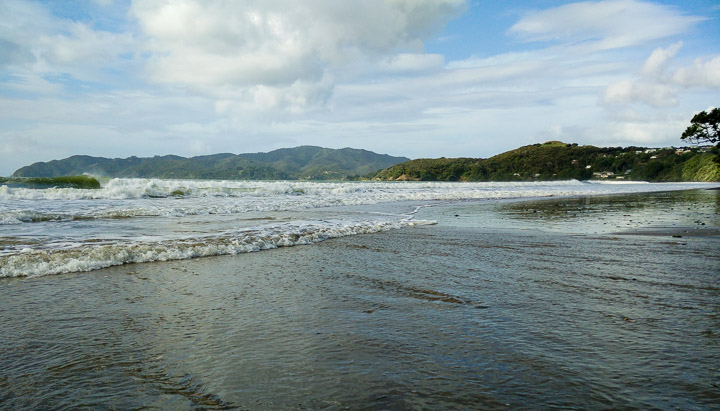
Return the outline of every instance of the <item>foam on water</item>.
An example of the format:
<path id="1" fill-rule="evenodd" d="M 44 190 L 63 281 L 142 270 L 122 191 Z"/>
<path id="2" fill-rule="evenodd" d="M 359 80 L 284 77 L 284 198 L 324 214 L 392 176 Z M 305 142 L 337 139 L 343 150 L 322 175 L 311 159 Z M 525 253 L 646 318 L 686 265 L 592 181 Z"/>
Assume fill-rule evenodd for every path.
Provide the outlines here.
<path id="1" fill-rule="evenodd" d="M 82 218 L 124 218 L 148 216 L 172 216 L 245 213 L 251 211 L 289 211 L 343 205 L 364 205 L 403 201 L 490 199 L 628 193 L 643 191 L 682 189 L 708 186 L 707 183 L 681 184 L 613 183 L 592 183 L 573 181 L 556 182 L 454 183 L 422 182 L 346 182 L 329 183 L 282 181 L 276 182 L 132 179 L 112 179 L 99 190 L 85 190 L 69 188 L 32 189 L 0 186 L 0 224 L 14 224 Z"/>
<path id="2" fill-rule="evenodd" d="M 674 220 L 687 209 L 685 222 L 702 220 L 717 229 L 720 191 L 699 191 L 535 201 L 469 201 L 442 205 L 426 202 L 326 208 L 293 212 L 41 222 L 0 227 L 0 244 L 13 247 L 18 273 L 88 269 L 126 262 L 251 251 L 269 247 L 315 242 L 328 236 L 375 230 L 384 221 L 389 229 L 424 218 L 438 220 L 438 226 L 334 239 L 329 243 L 221 258 L 119 266 L 94 273 L 28 280 L 1 278 L 0 319 L 0 401 L 2 409 L 135 409 L 150 406 L 165 409 L 325 409 L 358 408 L 389 409 L 608 409 L 716 409 L 720 398 L 718 388 L 720 290 L 717 286 L 718 237 L 680 239 L 616 235 L 593 233 L 587 226 L 642 220 Z M 136 235 L 117 241 L 107 237 L 127 228 Z M 186 237 L 167 240 L 170 225 Z M 557 229 L 545 230 L 545 223 L 555 221 Z M 410 221 L 402 216 L 420 210 Z M 239 224 L 257 225 L 241 231 Z M 97 233 L 98 242 L 86 240 Z"/>
<path id="3" fill-rule="evenodd" d="M 264 181 L 165 180 L 149 179 L 112 179 L 99 190 L 85 190 L 70 188 L 54 188 L 40 189 L 0 186 L 0 199 L 29 200 L 77 200 L 161 198 L 212 197 L 242 197 L 311 196 L 327 196 L 345 203 L 358 204 L 359 198 L 363 199 L 362 204 L 382 201 L 477 198 L 495 198 L 512 195 L 519 192 L 523 195 L 561 195 L 578 191 L 598 191 L 588 189 L 589 186 L 603 186 L 598 183 L 585 183 L 577 181 L 551 182 L 455 183 L 431 182 L 328 182 Z M 638 185 L 625 183 L 626 186 Z"/>
<path id="4" fill-rule="evenodd" d="M 299 244 L 309 244 L 329 238 L 427 223 L 412 220 L 418 208 L 430 202 L 629 193 L 711 187 L 708 183 L 665 184 L 580 182 L 576 181 L 527 183 L 352 182 L 230 181 L 133 179 L 111 179 L 101 189 L 48 188 L 40 189 L 0 186 L 0 276 L 32 276 L 90 270 L 119 264 L 192 258 L 211 255 L 233 254 Z M 410 211 L 392 205 L 410 201 Z M 273 222 L 283 220 L 279 226 Z"/>
<path id="5" fill-rule="evenodd" d="M 380 232 L 409 225 L 434 223 L 426 221 L 415 222 L 405 221 L 366 221 L 349 225 L 341 221 L 330 222 L 326 221 L 270 227 L 264 229 L 230 233 L 214 236 L 155 242 L 130 242 L 105 244 L 89 243 L 63 244 L 53 249 L 35 249 L 23 247 L 8 255 L 0 257 L 0 277 L 36 276 L 93 270 L 116 265 L 135 263 L 176 260 L 219 255 L 230 255 L 298 245 L 307 245 L 323 241 L 327 239 L 359 234 Z"/>

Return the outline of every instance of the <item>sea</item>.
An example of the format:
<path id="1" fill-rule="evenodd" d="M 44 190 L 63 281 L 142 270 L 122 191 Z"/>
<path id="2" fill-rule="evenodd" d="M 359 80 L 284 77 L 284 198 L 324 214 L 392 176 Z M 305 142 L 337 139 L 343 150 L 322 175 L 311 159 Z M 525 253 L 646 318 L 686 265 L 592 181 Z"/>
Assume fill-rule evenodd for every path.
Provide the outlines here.
<path id="1" fill-rule="evenodd" d="M 435 222 L 416 219 L 415 214 L 421 208 L 443 202 L 599 195 L 711 187 L 711 183 L 671 183 L 667 184 L 582 182 L 576 181 L 519 183 L 366 182 L 224 181 L 134 179 L 110 179 L 100 189 L 46 188 L 0 186 L 0 277 L 40 276 L 92 270 L 122 264 L 177 260 L 217 255 L 232 255 L 289 246 L 313 244 L 331 238 L 382 231 Z"/>
<path id="2" fill-rule="evenodd" d="M 99 190 L 0 185 L 0 409 L 248 409 L 252 410 L 361 409 L 720 409 L 720 201 L 717 183 L 646 183 L 590 181 L 492 183 L 233 181 L 110 179 Z"/>

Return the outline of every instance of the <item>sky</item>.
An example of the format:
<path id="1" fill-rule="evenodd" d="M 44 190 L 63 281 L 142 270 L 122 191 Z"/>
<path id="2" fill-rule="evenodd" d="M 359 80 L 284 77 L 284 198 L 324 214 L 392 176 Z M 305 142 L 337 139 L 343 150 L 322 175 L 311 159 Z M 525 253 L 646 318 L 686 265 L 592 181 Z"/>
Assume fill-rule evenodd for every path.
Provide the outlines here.
<path id="1" fill-rule="evenodd" d="M 487 157 L 524 145 L 552 140 L 600 146 L 683 146 L 680 136 L 695 113 L 717 106 L 720 93 L 720 4 L 717 0 L 672 1 L 610 0 L 589 1 L 525 0 L 488 1 L 464 0 L 94 0 L 54 1 L 0 0 L 0 167 L 0 175 L 9 175 L 21 166 L 80 154 L 116 158 L 173 154 L 187 156 L 221 153 L 267 152 L 278 148 L 312 145 L 333 148 L 353 147 L 409 158 L 458 157 Z"/>

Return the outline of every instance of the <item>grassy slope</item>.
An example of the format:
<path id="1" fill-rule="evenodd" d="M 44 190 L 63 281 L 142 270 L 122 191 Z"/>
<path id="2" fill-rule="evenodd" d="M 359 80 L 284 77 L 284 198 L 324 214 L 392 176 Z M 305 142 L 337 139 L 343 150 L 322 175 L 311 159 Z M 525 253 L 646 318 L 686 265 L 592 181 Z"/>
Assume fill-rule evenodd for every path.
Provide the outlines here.
<path id="1" fill-rule="evenodd" d="M 368 177 L 381 180 L 467 181 L 520 181 L 582 179 L 600 178 L 593 173 L 612 172 L 610 179 L 615 179 L 619 176 L 624 179 L 648 181 L 720 181 L 720 167 L 713 161 L 714 153 L 700 153 L 696 150 L 680 154 L 670 148 L 651 151 L 636 147 L 619 148 L 605 148 L 590 146 L 581 146 L 559 142 L 550 142 L 521 147 L 486 159 L 461 158 L 453 159 L 418 159 L 396 165 Z"/>

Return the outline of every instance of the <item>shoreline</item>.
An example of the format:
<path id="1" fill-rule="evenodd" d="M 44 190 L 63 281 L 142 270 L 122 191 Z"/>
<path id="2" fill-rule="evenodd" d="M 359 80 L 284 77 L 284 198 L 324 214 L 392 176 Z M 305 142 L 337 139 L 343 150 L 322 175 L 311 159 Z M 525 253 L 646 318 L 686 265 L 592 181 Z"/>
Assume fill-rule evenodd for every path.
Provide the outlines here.
<path id="1" fill-rule="evenodd" d="M 417 218 L 436 216 L 439 224 L 337 238 L 304 247 L 288 247 L 246 254 L 116 266 L 94 271 L 40 277 L 1 279 L 0 326 L 4 331 L 0 343 L 0 405 L 10 408 L 139 408 L 151 404 L 163 408 L 310 409 L 356 407 L 392 409 L 413 408 L 706 408 L 720 399 L 714 380 L 719 331 L 713 313 L 720 309 L 720 291 L 714 285 L 719 245 L 715 238 L 695 237 L 680 240 L 613 233 L 614 225 L 626 225 L 628 220 L 657 221 L 659 210 L 679 212 L 676 204 L 695 205 L 701 213 L 682 215 L 682 221 L 707 217 L 707 205 L 715 218 L 717 191 L 711 197 L 696 192 L 513 202 L 496 201 L 422 208 Z M 578 236 L 576 227 L 598 229 Z M 612 217 L 610 225 L 602 225 L 604 213 Z"/>
<path id="2" fill-rule="evenodd" d="M 703 228 L 688 226 L 683 227 L 656 227 L 612 233 L 615 235 L 636 235 L 643 236 L 666 237 L 680 238 L 687 237 L 720 237 L 720 228 L 716 227 Z"/>
<path id="3" fill-rule="evenodd" d="M 568 234 L 636 235 L 653 237 L 690 238 L 720 237 L 720 219 L 716 206 L 714 212 L 711 200 L 717 191 L 710 188 L 696 188 L 687 190 L 608 194 L 534 197 L 479 200 L 475 199 L 448 201 L 437 200 L 431 204 L 424 204 L 416 206 L 413 216 L 401 230 L 411 230 L 422 224 L 412 223 L 430 221 L 440 225 L 447 225 L 458 228 L 493 230 L 532 229 Z M 349 235 L 367 234 L 361 229 L 356 233 L 334 236 L 307 244 L 279 244 L 233 254 L 228 252 L 155 261 L 122 263 L 86 270 L 38 275 L 19 275 L 0 278 L 31 278 L 74 273 L 89 273 L 108 268 L 177 261 L 185 261 L 231 255 L 239 257 L 251 253 L 301 245 L 316 245 Z M 479 214 L 485 221 L 480 223 L 464 216 Z M 671 207 L 684 202 L 693 203 L 695 208 L 683 206 Z M 376 231 L 383 233 L 397 228 L 385 228 Z M 610 204 L 606 209 L 595 205 Z M 416 202 L 398 202 L 411 205 Z M 648 206 L 653 212 L 645 211 Z M 358 206 L 345 206 L 351 208 Z"/>
<path id="4" fill-rule="evenodd" d="M 720 196 L 716 190 L 700 189 L 675 191 L 659 191 L 625 194 L 604 194 L 592 196 L 567 196 L 496 200 L 484 202 L 467 201 L 439 205 L 433 213 L 433 207 L 424 208 L 416 217 L 435 220 L 441 225 L 448 225 L 452 227 L 498 231 L 511 230 L 534 230 L 569 235 L 628 235 L 661 236 L 714 237 L 720 235 Z"/>

